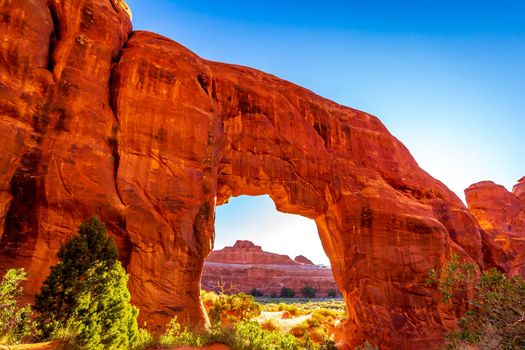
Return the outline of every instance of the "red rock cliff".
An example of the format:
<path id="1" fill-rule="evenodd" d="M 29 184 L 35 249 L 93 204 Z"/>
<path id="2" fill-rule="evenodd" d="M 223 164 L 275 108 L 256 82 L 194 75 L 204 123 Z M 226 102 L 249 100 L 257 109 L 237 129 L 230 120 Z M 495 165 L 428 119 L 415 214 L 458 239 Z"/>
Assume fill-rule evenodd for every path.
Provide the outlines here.
<path id="1" fill-rule="evenodd" d="M 267 296 L 274 294 L 279 295 L 283 287 L 291 288 L 296 292 L 296 296 L 300 297 L 302 288 L 308 286 L 315 288 L 317 292 L 316 297 L 327 297 L 330 290 L 336 291 L 337 287 L 330 269 L 316 266 L 312 263 L 307 264 L 294 261 L 287 256 L 264 251 L 258 246 L 249 241 L 238 241 L 231 247 L 226 247 L 220 250 L 215 250 L 206 258 L 201 280 L 203 289 L 210 291 L 216 290 L 218 286 L 222 285 L 227 288 L 235 285 L 235 291 L 249 293 L 255 288 Z"/>
<path id="2" fill-rule="evenodd" d="M 494 245 L 502 249 L 498 251 L 492 250 L 490 256 L 491 263 L 496 266 L 501 267 L 506 271 L 514 275 L 520 275 L 525 279 L 525 178 L 521 178 L 516 186 L 514 186 L 512 192 L 507 191 L 504 187 L 489 181 L 482 182 L 472 185 L 465 190 L 466 198 L 470 211 L 478 221 L 481 227 L 489 234 Z"/>
<path id="3" fill-rule="evenodd" d="M 387 348 L 424 349 L 442 339 L 442 330 L 455 326 L 455 313 L 438 305 L 436 291 L 424 284 L 428 271 L 443 264 L 453 251 L 483 267 L 485 263 L 518 266 L 494 241 L 494 235 L 481 230 L 473 216 L 449 189 L 420 169 L 408 151 L 374 116 L 329 101 L 307 90 L 257 70 L 207 61 L 171 40 L 152 33 L 132 31 L 129 16 L 122 0 L 3 0 L 0 5 L 0 270 L 19 265 L 30 271 L 29 296 L 37 292 L 59 248 L 85 218 L 97 213 L 108 225 L 109 231 L 116 239 L 130 279 L 133 302 L 141 308 L 140 318 L 160 327 L 175 315 L 196 328 L 208 323 L 199 298 L 200 280 L 204 259 L 213 248 L 215 206 L 226 202 L 231 196 L 269 194 L 280 211 L 303 215 L 315 220 L 336 281 L 346 301 L 349 316 L 344 328 L 347 344 L 356 345 L 366 338 Z"/>

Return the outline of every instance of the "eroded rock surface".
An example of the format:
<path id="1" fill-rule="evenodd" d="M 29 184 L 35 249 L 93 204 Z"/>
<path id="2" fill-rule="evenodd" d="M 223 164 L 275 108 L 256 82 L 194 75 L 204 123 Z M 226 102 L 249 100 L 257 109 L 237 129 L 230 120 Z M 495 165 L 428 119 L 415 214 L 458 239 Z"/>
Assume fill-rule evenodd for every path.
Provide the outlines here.
<path id="1" fill-rule="evenodd" d="M 489 181 L 485 181 L 472 185 L 465 190 L 466 198 L 469 209 L 484 230 L 490 235 L 491 241 L 501 249 L 498 251 L 492 249 L 490 257 L 494 265 L 513 275 L 520 275 L 525 279 L 525 178 L 521 178 L 518 183 L 513 187 L 513 191 L 510 192 L 502 186 Z"/>
<path id="2" fill-rule="evenodd" d="M 170 39 L 148 32 L 133 32 L 123 0 L 5 0 L 0 2 L 0 261 L 0 270 L 21 265 L 29 271 L 28 298 L 37 292 L 59 248 L 85 218 L 97 213 L 105 222 L 118 244 L 129 275 L 133 302 L 141 308 L 140 318 L 151 326 L 161 326 L 174 316 L 195 328 L 208 323 L 199 298 L 200 280 L 204 259 L 213 248 L 215 205 L 224 203 L 232 196 L 270 194 L 279 210 L 302 215 L 315 220 L 336 281 L 346 301 L 349 316 L 344 328 L 347 345 L 356 345 L 367 339 L 386 348 L 411 349 L 426 348 L 442 339 L 442 330 L 456 326 L 457 313 L 438 304 L 436 291 L 424 284 L 428 271 L 442 265 L 453 251 L 483 267 L 487 264 L 518 266 L 484 230 L 451 191 L 420 168 L 406 148 L 372 115 L 333 103 L 307 90 L 254 69 L 206 61 Z"/>
<path id="3" fill-rule="evenodd" d="M 327 297 L 330 291 L 337 291 L 337 287 L 330 269 L 316 266 L 308 259 L 302 256 L 299 262 L 293 260 L 287 256 L 264 251 L 258 246 L 249 241 L 237 241 L 233 246 L 214 251 L 206 258 L 201 281 L 203 289 L 210 291 L 225 289 L 232 291 L 249 293 L 255 288 L 266 296 L 280 295 L 281 289 L 285 287 L 293 289 L 298 297 L 302 296 L 301 289 L 308 286 L 315 288 L 317 297 Z"/>

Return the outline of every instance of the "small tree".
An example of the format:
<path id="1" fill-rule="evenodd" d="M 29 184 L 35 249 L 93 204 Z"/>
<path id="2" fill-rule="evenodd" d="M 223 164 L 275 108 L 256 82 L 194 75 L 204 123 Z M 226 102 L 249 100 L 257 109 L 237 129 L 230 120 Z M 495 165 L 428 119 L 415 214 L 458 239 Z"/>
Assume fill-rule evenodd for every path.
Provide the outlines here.
<path id="1" fill-rule="evenodd" d="M 78 233 L 60 248 L 58 255 L 59 261 L 55 266 L 51 267 L 51 273 L 44 282 L 39 295 L 37 295 L 34 308 L 38 313 L 38 326 L 42 333 L 43 340 L 49 338 L 59 327 L 63 327 L 72 316 L 76 299 L 80 292 L 81 280 L 86 272 L 97 264 L 108 266 L 114 266 L 118 258 L 118 251 L 112 239 L 106 236 L 106 228 L 96 216 L 85 221 L 80 225 Z"/>
<path id="2" fill-rule="evenodd" d="M 302 295 L 307 298 L 315 298 L 317 290 L 315 288 L 308 286 L 306 286 L 301 289 L 301 291 Z"/>
<path id="3" fill-rule="evenodd" d="M 31 309 L 29 305 L 20 308 L 17 299 L 23 294 L 23 290 L 20 285 L 26 278 L 26 272 L 22 269 L 11 269 L 6 272 L 0 284 L 0 343 L 7 344 L 17 344 L 30 334 L 34 327 L 34 323 L 31 320 Z"/>
<path id="4" fill-rule="evenodd" d="M 476 275 L 474 264 L 460 261 L 458 256 L 454 255 L 449 263 L 438 272 L 430 271 L 428 283 L 437 286 L 441 293 L 443 302 L 451 303 L 457 306 L 465 306 L 466 312 L 465 317 L 460 320 L 460 331 L 447 335 L 453 348 L 460 342 L 477 343 L 481 348 L 508 349 L 525 349 L 525 281 L 519 276 L 510 277 L 494 269 L 483 272 L 480 277 Z"/>
<path id="5" fill-rule="evenodd" d="M 280 296 L 284 298 L 293 298 L 295 295 L 295 291 L 293 289 L 285 287 L 282 287 L 281 291 Z"/>
<path id="6" fill-rule="evenodd" d="M 138 334 L 137 318 L 139 310 L 130 304 L 130 294 L 127 287 L 128 277 L 120 262 L 116 261 L 110 266 L 101 262 L 97 263 L 84 274 L 84 278 L 78 288 L 78 293 L 71 311 L 71 316 L 68 322 L 68 326 L 74 332 L 76 344 L 85 350 L 124 349 L 131 349 Z"/>
<path id="7" fill-rule="evenodd" d="M 331 290 L 328 290 L 327 295 L 329 298 L 335 298 L 337 295 L 337 291 L 333 289 L 329 289 Z"/>

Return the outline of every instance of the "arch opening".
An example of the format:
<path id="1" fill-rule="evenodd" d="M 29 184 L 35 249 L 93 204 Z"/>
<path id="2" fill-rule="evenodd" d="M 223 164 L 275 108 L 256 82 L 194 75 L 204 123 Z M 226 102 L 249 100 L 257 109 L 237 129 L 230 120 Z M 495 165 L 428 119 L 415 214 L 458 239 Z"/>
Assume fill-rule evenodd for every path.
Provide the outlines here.
<path id="1" fill-rule="evenodd" d="M 224 289 L 230 292 L 242 292 L 255 294 L 259 296 L 274 297 L 280 296 L 283 288 L 291 289 L 295 297 L 336 298 L 341 296 L 330 268 L 330 261 L 324 250 L 315 221 L 301 215 L 280 212 L 271 198 L 267 195 L 243 195 L 232 198 L 226 203 L 216 207 L 215 222 L 215 236 L 214 249 L 205 260 L 202 278 L 202 288 L 209 291 Z M 314 295 L 304 295 L 306 287 L 315 289 Z"/>

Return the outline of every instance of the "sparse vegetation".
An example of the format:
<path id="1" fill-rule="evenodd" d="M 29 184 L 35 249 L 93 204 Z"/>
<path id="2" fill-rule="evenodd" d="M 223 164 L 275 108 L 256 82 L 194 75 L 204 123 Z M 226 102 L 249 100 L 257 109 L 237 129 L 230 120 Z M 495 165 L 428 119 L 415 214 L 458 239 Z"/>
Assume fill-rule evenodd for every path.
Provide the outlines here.
<path id="1" fill-rule="evenodd" d="M 31 335 L 34 329 L 34 323 L 31 319 L 31 309 L 29 305 L 23 306 L 19 306 L 19 298 L 23 295 L 23 290 L 20 284 L 26 280 L 27 274 L 23 269 L 9 269 L 0 282 L 0 344 L 18 344 L 25 338 Z"/>
<path id="2" fill-rule="evenodd" d="M 295 290 L 284 287 L 281 291 L 281 298 L 262 298 L 262 293 L 254 288 L 249 295 L 242 293 L 231 294 L 237 287 L 225 288 L 224 284 L 217 284 L 218 293 L 202 291 L 201 297 L 212 322 L 212 327 L 205 332 L 196 333 L 178 323 L 176 317 L 167 326 L 165 332 L 160 338 L 155 338 L 145 329 L 137 328 L 138 310 L 130 304 L 130 294 L 127 288 L 128 276 L 118 260 L 118 252 L 112 239 L 107 237 L 105 225 L 96 216 L 81 224 L 77 233 L 61 247 L 58 254 L 59 262 L 53 267 L 42 288 L 34 308 L 36 322 L 32 321 L 30 306 L 18 307 L 17 298 L 23 293 L 20 284 L 26 277 L 24 270 L 10 270 L 0 285 L 0 343 L 15 344 L 25 339 L 58 340 L 62 349 L 80 350 L 125 349 L 142 350 L 157 346 L 183 346 L 198 347 L 219 342 L 227 345 L 233 350 L 278 349 L 334 350 L 336 345 L 328 337 L 327 325 L 345 312 L 342 300 L 311 301 L 316 293 L 315 289 L 307 286 L 300 291 L 309 299 L 294 298 Z M 263 309 L 277 311 L 279 318 L 258 318 Z M 289 332 L 293 325 L 306 319 L 297 329 L 303 328 L 303 332 Z M 254 295 L 261 299 L 262 305 L 254 300 Z"/>
<path id="3" fill-rule="evenodd" d="M 310 298 L 315 298 L 316 296 L 317 291 L 315 288 L 308 286 L 306 286 L 301 289 L 301 294 L 302 292 L 303 297 Z"/>
<path id="4" fill-rule="evenodd" d="M 259 304 L 255 302 L 253 296 L 242 293 L 240 293 L 229 295 L 221 293 L 217 295 L 211 307 L 208 312 L 211 323 L 230 323 L 248 319 L 258 316 L 261 312 L 261 308 Z"/>
<path id="5" fill-rule="evenodd" d="M 285 287 L 282 287 L 280 295 L 283 298 L 293 298 L 295 295 L 295 291 L 293 289 Z"/>
<path id="6" fill-rule="evenodd" d="M 253 297 L 259 297 L 263 296 L 263 293 L 257 289 L 255 288 L 253 288 L 250 293 Z"/>
<path id="7" fill-rule="evenodd" d="M 477 344 L 482 349 L 507 349 L 512 350 L 525 348 L 525 281 L 519 276 L 510 277 L 494 269 L 486 271 L 479 275 L 474 264 L 460 260 L 457 255 L 453 255 L 448 263 L 438 271 L 430 271 L 428 284 L 436 286 L 441 293 L 442 302 L 453 304 L 458 307 L 463 307 L 467 310 L 465 315 L 460 321 L 460 331 L 448 334 L 449 348 L 458 348 L 463 343 Z"/>
<path id="8" fill-rule="evenodd" d="M 329 289 L 331 290 L 328 290 L 327 295 L 329 298 L 335 298 L 337 295 L 337 291 L 333 289 Z"/>

